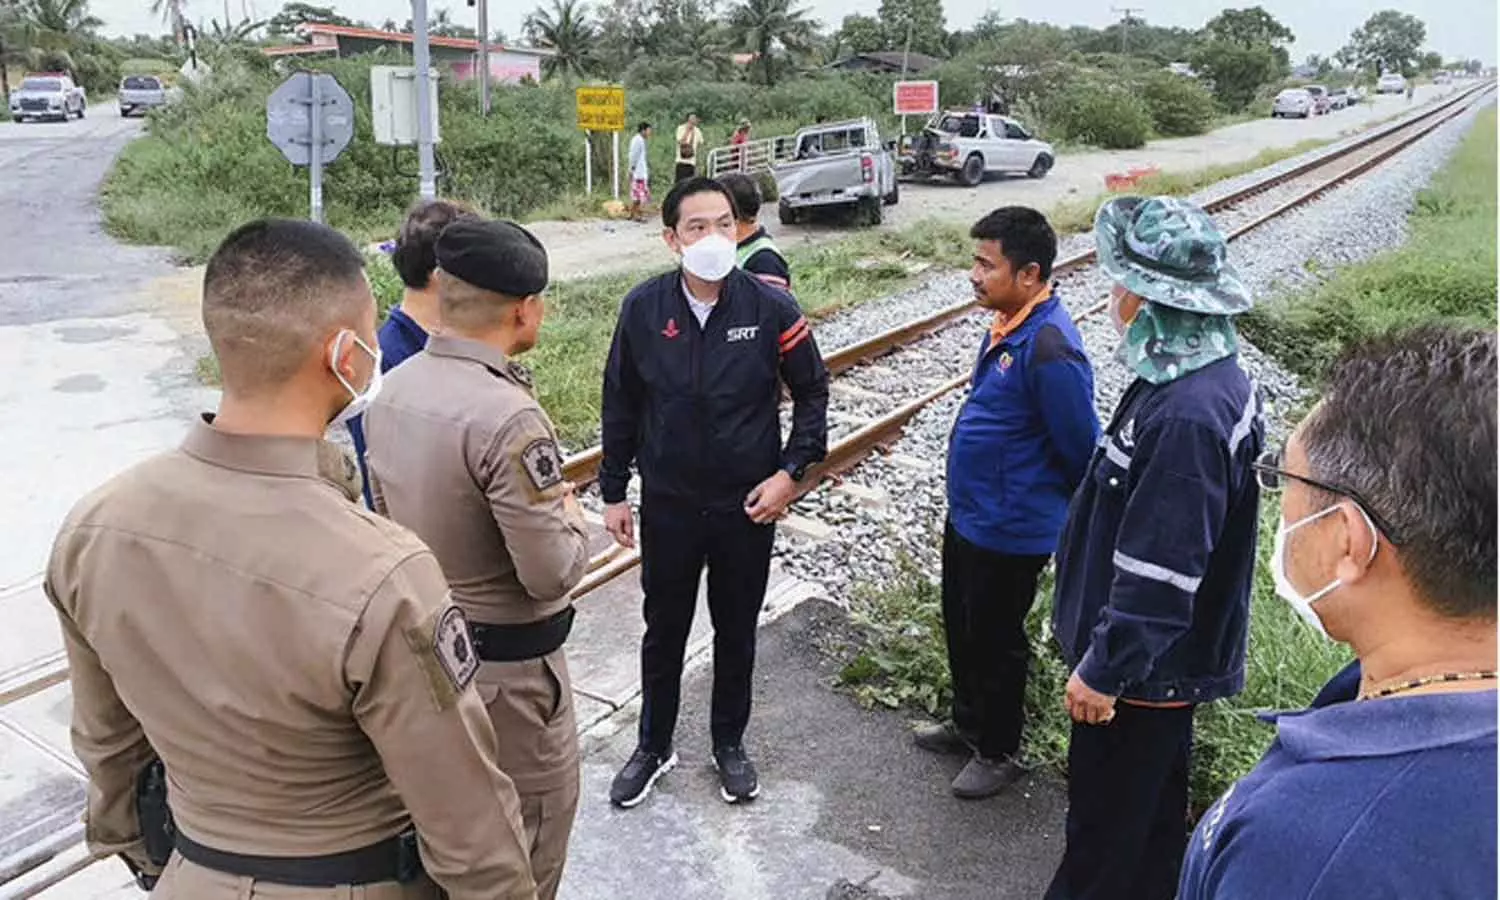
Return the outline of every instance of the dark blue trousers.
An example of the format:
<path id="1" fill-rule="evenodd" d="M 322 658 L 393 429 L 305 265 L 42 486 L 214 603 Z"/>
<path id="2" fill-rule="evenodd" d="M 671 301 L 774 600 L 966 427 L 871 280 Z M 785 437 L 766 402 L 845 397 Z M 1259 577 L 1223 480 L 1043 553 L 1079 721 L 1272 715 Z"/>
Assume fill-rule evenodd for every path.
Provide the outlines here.
<path id="1" fill-rule="evenodd" d="M 714 748 L 740 744 L 749 719 L 757 623 L 767 586 L 775 526 L 752 523 L 742 509 L 706 509 L 695 505 L 649 497 L 643 499 L 640 524 L 641 568 L 646 628 L 641 651 L 642 703 L 639 737 L 641 747 L 662 752 L 671 747 L 678 713 L 684 656 L 697 602 L 701 578 L 706 567 L 708 606 L 714 630 L 711 735 Z"/>

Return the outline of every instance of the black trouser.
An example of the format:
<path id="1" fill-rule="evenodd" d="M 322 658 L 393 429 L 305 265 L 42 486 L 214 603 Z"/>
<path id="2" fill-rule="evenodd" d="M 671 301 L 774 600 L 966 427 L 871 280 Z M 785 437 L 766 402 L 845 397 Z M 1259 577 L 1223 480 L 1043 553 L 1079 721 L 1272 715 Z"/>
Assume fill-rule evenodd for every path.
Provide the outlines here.
<path id="1" fill-rule="evenodd" d="M 641 563 L 646 632 L 641 646 L 642 700 L 640 746 L 660 752 L 671 746 L 678 713 L 685 651 L 695 611 L 701 574 L 707 566 L 708 604 L 714 632 L 711 735 L 714 748 L 740 744 L 749 718 L 758 615 L 763 605 L 774 538 L 774 525 L 756 525 L 741 509 L 709 510 L 678 502 L 646 498 L 641 507 Z"/>
<path id="2" fill-rule="evenodd" d="M 675 182 L 681 182 L 696 176 L 696 167 L 694 163 L 684 163 L 678 162 L 675 168 Z"/>
<path id="3" fill-rule="evenodd" d="M 1044 900 L 1173 900 L 1187 839 L 1189 765 L 1194 708 L 1145 708 L 1117 701 L 1114 718 L 1108 726 L 1073 725 L 1069 753 L 1069 800 L 1065 855 Z"/>
<path id="4" fill-rule="evenodd" d="M 953 717 L 956 728 L 986 759 L 997 760 L 1017 753 L 1022 732 L 1025 685 L 1031 652 L 1024 621 L 1034 601 L 1038 578 L 1048 556 L 1000 554 L 974 545 L 958 534 L 950 521 L 945 528 L 942 559 L 942 600 L 949 664 L 954 690 Z"/>

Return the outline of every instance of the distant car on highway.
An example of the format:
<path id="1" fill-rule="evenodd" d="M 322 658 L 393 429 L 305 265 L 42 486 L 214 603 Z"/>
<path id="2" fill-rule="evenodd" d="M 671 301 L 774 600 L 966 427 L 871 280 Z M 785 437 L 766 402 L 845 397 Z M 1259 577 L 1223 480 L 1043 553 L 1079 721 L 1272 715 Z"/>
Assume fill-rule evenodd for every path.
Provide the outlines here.
<path id="1" fill-rule="evenodd" d="M 85 117 L 87 103 L 84 89 L 74 83 L 67 73 L 37 73 L 24 77 L 20 85 L 9 95 L 9 112 L 14 121 L 18 123 L 27 118 L 66 120 L 73 116 L 81 119 Z"/>
<path id="2" fill-rule="evenodd" d="M 1381 75 L 1377 83 L 1376 92 L 1381 95 L 1390 93 L 1399 94 L 1406 92 L 1406 79 L 1400 73 L 1388 73 Z"/>
<path id="3" fill-rule="evenodd" d="M 121 80 L 118 95 L 119 114 L 124 118 L 134 113 L 165 106 L 171 101 L 170 90 L 156 75 L 127 75 Z"/>
<path id="4" fill-rule="evenodd" d="M 1327 87 L 1320 85 L 1308 85 L 1306 89 L 1312 97 L 1314 102 L 1314 115 L 1322 115 L 1332 111 L 1333 107 Z"/>
<path id="5" fill-rule="evenodd" d="M 977 186 L 987 173 L 1023 173 L 1032 178 L 1044 178 L 1055 162 L 1056 154 L 1052 145 L 1035 137 L 1021 122 L 1006 116 L 959 110 L 935 115 L 922 133 L 909 140 L 901 149 L 899 160 L 903 177 L 925 178 L 935 175 L 947 175 L 967 186 Z"/>
<path id="6" fill-rule="evenodd" d="M 1439 85 L 1443 85 L 1450 84 L 1452 80 L 1452 76 L 1446 72 L 1440 71 L 1435 74 L 1434 79 L 1434 84 Z"/>
<path id="7" fill-rule="evenodd" d="M 1333 110 L 1342 110 L 1347 108 L 1350 104 L 1349 90 L 1341 88 L 1332 90 L 1329 94 L 1329 99 Z"/>
<path id="8" fill-rule="evenodd" d="M 1281 91 L 1273 101 L 1272 118 L 1286 118 L 1290 117 L 1307 118 L 1314 114 L 1315 106 L 1314 98 L 1308 90 L 1301 88 L 1289 88 Z"/>
<path id="9" fill-rule="evenodd" d="M 1356 86 L 1348 89 L 1349 106 L 1358 105 L 1365 100 L 1365 93 L 1363 89 Z"/>

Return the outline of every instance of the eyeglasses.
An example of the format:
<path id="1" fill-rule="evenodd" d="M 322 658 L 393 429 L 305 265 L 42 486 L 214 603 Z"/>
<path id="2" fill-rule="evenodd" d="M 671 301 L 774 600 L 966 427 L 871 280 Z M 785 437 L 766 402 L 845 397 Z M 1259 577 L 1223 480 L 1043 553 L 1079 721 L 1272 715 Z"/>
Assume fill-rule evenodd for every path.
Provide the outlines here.
<path id="1" fill-rule="evenodd" d="M 1356 504 L 1368 515 L 1379 531 L 1391 544 L 1397 544 L 1394 530 L 1363 496 L 1353 489 L 1287 471 L 1283 466 L 1283 451 L 1278 449 L 1264 451 L 1252 464 L 1260 487 L 1269 492 L 1281 491 L 1284 479 L 1294 480 L 1350 500 Z"/>

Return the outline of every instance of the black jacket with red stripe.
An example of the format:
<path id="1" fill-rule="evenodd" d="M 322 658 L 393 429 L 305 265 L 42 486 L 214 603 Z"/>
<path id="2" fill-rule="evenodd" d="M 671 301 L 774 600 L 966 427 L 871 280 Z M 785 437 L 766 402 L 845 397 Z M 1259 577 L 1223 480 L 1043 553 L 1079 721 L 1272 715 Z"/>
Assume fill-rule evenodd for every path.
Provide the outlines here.
<path id="1" fill-rule="evenodd" d="M 603 388 L 601 490 L 605 503 L 624 501 L 632 462 L 640 469 L 643 493 L 713 508 L 740 507 L 748 491 L 781 468 L 797 478 L 827 454 L 828 375 L 810 328 L 793 297 L 737 269 L 725 279 L 720 297 L 702 327 L 688 304 L 682 274 L 677 270 L 639 285 L 624 299 L 606 365 Z M 783 447 L 779 414 L 780 383 L 785 382 L 793 401 L 792 431 Z"/>

